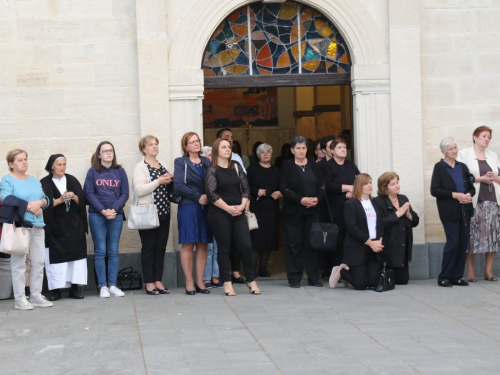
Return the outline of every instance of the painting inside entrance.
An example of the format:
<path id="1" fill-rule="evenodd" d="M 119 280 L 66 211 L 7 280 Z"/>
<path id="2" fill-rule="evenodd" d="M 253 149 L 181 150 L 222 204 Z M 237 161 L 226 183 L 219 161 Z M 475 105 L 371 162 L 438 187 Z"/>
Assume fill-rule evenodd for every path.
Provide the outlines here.
<path id="1" fill-rule="evenodd" d="M 205 90 L 203 107 L 204 115 L 204 128 L 227 127 L 233 128 L 244 126 L 247 122 L 254 126 L 278 126 L 278 96 L 276 87 L 271 87 L 267 88 L 245 88 Z"/>

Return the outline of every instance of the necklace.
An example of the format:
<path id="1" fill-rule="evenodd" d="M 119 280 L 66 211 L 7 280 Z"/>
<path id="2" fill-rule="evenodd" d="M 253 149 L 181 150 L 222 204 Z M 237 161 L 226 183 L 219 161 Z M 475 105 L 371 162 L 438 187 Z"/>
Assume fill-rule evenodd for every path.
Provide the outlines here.
<path id="1" fill-rule="evenodd" d="M 307 164 L 302 165 L 296 164 L 296 165 L 300 167 L 305 174 L 305 169 Z"/>

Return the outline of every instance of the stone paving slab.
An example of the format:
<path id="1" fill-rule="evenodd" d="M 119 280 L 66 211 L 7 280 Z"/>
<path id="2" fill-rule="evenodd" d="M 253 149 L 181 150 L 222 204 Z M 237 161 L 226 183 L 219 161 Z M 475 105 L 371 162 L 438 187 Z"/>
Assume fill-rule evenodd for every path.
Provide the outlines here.
<path id="1" fill-rule="evenodd" d="M 250 295 L 244 286 L 235 285 L 237 297 L 226 297 L 222 289 L 213 289 L 210 295 L 186 296 L 183 288 L 173 289 L 170 295 L 148 296 L 142 291 L 127 292 L 124 298 L 100 299 L 96 293 L 87 292 L 84 300 L 61 299 L 53 308 L 18 311 L 13 309 L 13 300 L 0 300 L 0 374 L 218 374 L 392 374 L 396 375 L 415 374 L 497 374 L 500 368 L 500 283 L 480 281 L 467 287 L 439 288 L 435 280 L 413 281 L 390 292 L 357 291 L 340 286 L 334 290 L 304 286 L 299 289 L 290 289 L 285 281 L 260 281 L 262 296 Z"/>

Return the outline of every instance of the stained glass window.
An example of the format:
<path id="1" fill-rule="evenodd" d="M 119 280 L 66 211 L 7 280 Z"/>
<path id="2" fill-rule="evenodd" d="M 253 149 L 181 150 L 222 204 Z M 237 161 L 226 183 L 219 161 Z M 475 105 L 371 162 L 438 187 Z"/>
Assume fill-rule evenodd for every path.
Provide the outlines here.
<path id="1" fill-rule="evenodd" d="M 238 9 L 223 21 L 215 31 L 206 47 L 202 67 L 206 76 L 255 75 L 320 73 L 350 73 L 350 59 L 344 40 L 331 21 L 318 11 L 306 5 L 291 1 L 281 4 L 275 3 L 265 4 L 258 2 Z"/>

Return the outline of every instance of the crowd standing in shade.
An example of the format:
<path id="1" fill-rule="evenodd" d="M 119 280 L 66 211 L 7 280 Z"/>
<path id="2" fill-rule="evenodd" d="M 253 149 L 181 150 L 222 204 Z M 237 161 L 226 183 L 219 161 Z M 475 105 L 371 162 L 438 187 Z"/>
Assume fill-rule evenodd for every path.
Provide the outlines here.
<path id="1" fill-rule="evenodd" d="M 378 179 L 378 197 L 372 198 L 373 183 L 370 175 L 360 172 L 354 163 L 348 160 L 347 142 L 343 139 L 327 136 L 315 142 L 317 161 L 307 157 L 309 140 L 299 135 L 283 146 L 275 166 L 271 164 L 273 149 L 268 143 L 255 142 L 253 154 L 259 161 L 246 169 L 230 129 L 221 129 L 213 146 L 201 147 L 200 137 L 194 132 L 185 133 L 181 140 L 182 156 L 175 159 L 173 175 L 158 159 L 159 139 L 152 135 L 142 136 L 138 147 L 144 158 L 134 167 L 132 200 L 139 206 L 155 203 L 160 227 L 139 231 L 141 242 L 141 261 L 146 294 L 151 295 L 170 294 L 163 283 L 165 256 L 170 227 L 172 194 L 180 196 L 177 217 L 182 266 L 186 281 L 186 295 L 210 294 L 209 288 L 223 287 L 227 296 L 236 296 L 232 283 L 246 283 L 251 294 L 261 294 L 255 277 L 270 277 L 267 268 L 271 252 L 279 249 L 280 214 L 279 201 L 283 197 L 286 272 L 290 287 L 299 289 L 305 266 L 309 286 L 321 287 L 320 271 L 333 289 L 341 279 L 345 286 L 360 290 L 373 289 L 378 282 L 382 263 L 395 271 L 395 284 L 406 285 L 410 278 L 409 265 L 412 259 L 413 230 L 419 223 L 419 217 L 412 207 L 407 196 L 401 194 L 398 173 L 385 171 Z M 89 225 L 94 244 L 96 278 L 100 297 L 125 296 L 117 286 L 119 244 L 129 192 L 127 173 L 117 162 L 116 153 L 111 141 L 103 141 L 97 146 L 83 188 L 75 177 L 66 173 L 66 157 L 61 154 L 51 155 L 45 168 L 49 174 L 40 181 L 28 175 L 28 153 L 20 149 L 11 150 L 6 156 L 9 172 L 0 182 L 0 224 L 17 222 L 29 229 L 30 300 L 25 295 L 26 255 L 11 255 L 11 263 L 15 309 L 28 310 L 38 307 L 48 307 L 61 298 L 61 289 L 69 288 L 69 298 L 83 299 L 82 286 L 87 284 L 86 237 Z M 500 162 L 496 153 L 488 150 L 493 129 L 482 125 L 473 131 L 473 146 L 459 151 L 453 138 L 444 138 L 439 145 L 444 157 L 433 167 L 430 192 L 436 199 L 438 211 L 446 236 L 438 285 L 443 287 L 466 286 L 477 280 L 474 271 L 474 254 L 486 253 L 485 280 L 497 281 L 492 271 L 495 254 L 500 250 Z M 321 216 L 321 220 L 332 220 L 339 228 L 336 251 L 326 256 L 311 247 L 309 241 L 312 223 Z M 255 213 L 260 227 L 250 232 L 244 212 L 250 208 Z M 41 294 L 44 264 L 51 296 L 49 301 Z M 463 279 L 467 249 L 467 280 Z M 242 262 L 246 280 L 239 274 Z M 89 207 L 88 225 L 86 203 Z"/>
<path id="2" fill-rule="evenodd" d="M 88 233 L 88 227 L 85 196 L 79 181 L 73 176 L 66 173 L 67 161 L 63 154 L 55 154 L 50 156 L 45 169 L 49 174 L 41 180 L 42 187 L 50 203 L 44 212 L 45 232 L 45 265 L 48 287 L 52 292 L 48 299 L 54 301 L 61 299 L 61 289 L 70 288 L 68 297 L 75 299 L 84 299 L 83 286 L 87 284 L 87 256 L 86 233 Z"/>
<path id="3" fill-rule="evenodd" d="M 164 260 L 170 229 L 170 219 L 171 215 L 168 188 L 172 183 L 173 175 L 169 173 L 164 164 L 157 160 L 159 149 L 159 139 L 152 135 L 146 135 L 140 139 L 138 147 L 144 158 L 135 166 L 132 179 L 133 191 L 133 199 L 139 205 L 146 205 L 152 202 L 156 205 L 159 222 L 158 228 L 138 230 L 141 241 L 141 262 L 145 287 L 145 292 L 149 295 L 170 294 L 170 290 L 163 285 Z"/>

